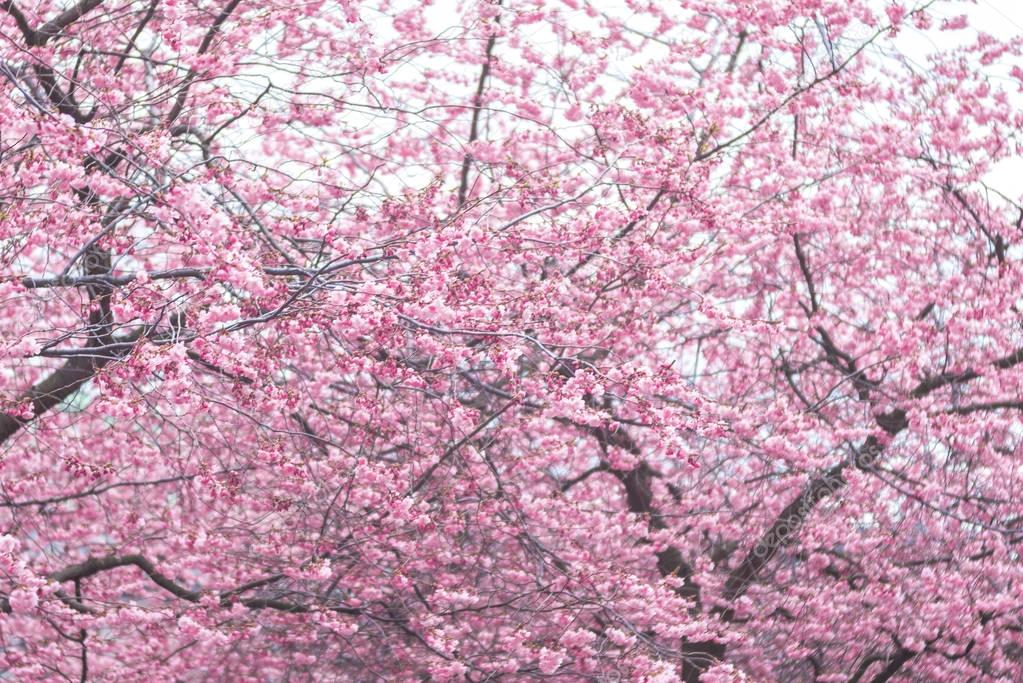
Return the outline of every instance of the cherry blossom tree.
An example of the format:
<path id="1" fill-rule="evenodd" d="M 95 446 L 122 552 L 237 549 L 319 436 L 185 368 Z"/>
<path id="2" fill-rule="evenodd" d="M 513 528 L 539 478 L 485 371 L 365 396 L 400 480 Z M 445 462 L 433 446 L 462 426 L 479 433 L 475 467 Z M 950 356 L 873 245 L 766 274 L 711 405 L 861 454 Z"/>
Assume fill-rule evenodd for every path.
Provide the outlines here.
<path id="1" fill-rule="evenodd" d="M 1021 47 L 967 28 L 968 3 L 853 0 L 473 1 L 7 0 L 0 1 L 0 302 L 0 677 L 15 681 L 588 680 L 685 681 L 1002 681 L 1023 679 L 1023 421 L 1023 208 L 988 183 L 992 167 L 1019 154 Z M 915 59 L 903 48 L 907 35 L 932 41 L 935 50 Z"/>

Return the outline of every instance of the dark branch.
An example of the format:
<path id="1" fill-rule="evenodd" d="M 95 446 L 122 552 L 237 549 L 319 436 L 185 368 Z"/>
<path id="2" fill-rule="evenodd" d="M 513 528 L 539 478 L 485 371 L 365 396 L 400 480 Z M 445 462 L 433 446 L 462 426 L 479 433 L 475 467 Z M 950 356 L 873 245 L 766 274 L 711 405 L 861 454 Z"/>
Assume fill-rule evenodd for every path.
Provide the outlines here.
<path id="1" fill-rule="evenodd" d="M 74 287 L 94 285 L 123 286 L 137 281 L 139 273 L 128 273 L 123 275 L 93 275 L 54 277 L 24 277 L 21 281 L 22 286 L 31 289 L 57 287 Z M 295 267 L 265 267 L 260 270 L 268 276 L 295 277 L 306 277 L 321 276 L 355 265 L 365 265 L 393 259 L 397 257 L 385 255 L 340 261 L 321 269 L 310 269 Z M 192 278 L 203 280 L 210 274 L 212 268 L 176 268 L 167 270 L 153 272 L 148 274 L 148 280 L 163 280 Z"/>
<path id="2" fill-rule="evenodd" d="M 109 556 L 101 558 L 93 558 L 51 574 L 50 578 L 58 583 L 70 581 L 77 582 L 103 572 L 119 568 L 133 566 L 141 570 L 158 586 L 180 599 L 195 603 L 199 602 L 203 595 L 202 591 L 191 590 L 173 580 L 158 570 L 153 563 L 142 555 L 132 554 L 121 556 Z M 237 601 L 242 605 L 251 609 L 270 609 L 291 613 L 307 613 L 312 611 L 312 607 L 271 598 L 250 598 Z M 220 597 L 221 606 L 229 606 L 237 595 L 256 588 L 272 584 L 282 579 L 284 575 L 276 575 L 250 582 L 232 590 L 223 593 Z M 91 611 L 78 600 L 58 593 L 58 598 L 82 611 Z M 331 611 L 347 614 L 362 614 L 359 609 L 340 607 L 332 607 Z M 0 605 L 0 611 L 10 611 L 9 603 L 5 598 Z"/>
<path id="3" fill-rule="evenodd" d="M 64 30 L 77 21 L 90 11 L 102 4 L 105 0 L 81 0 L 79 3 L 41 26 L 35 33 L 38 44 L 42 45 L 52 38 L 61 34 Z"/>
<path id="4" fill-rule="evenodd" d="M 477 85 L 476 92 L 473 101 L 473 111 L 468 141 L 471 145 L 478 137 L 478 126 L 481 113 L 484 89 L 491 67 L 493 49 L 496 43 L 496 35 L 491 35 L 487 42 L 485 50 L 485 59 Z M 461 207 L 465 202 L 468 194 L 469 174 L 473 158 L 471 153 L 465 153 L 461 170 L 458 197 L 458 206 Z"/>
<path id="5" fill-rule="evenodd" d="M 793 240 L 799 265 L 808 289 L 808 292 L 811 305 L 811 313 L 815 313 L 819 310 L 819 306 L 813 281 L 807 258 L 802 248 L 798 234 L 793 234 Z"/>
<path id="6" fill-rule="evenodd" d="M 230 0 L 213 22 L 204 37 L 195 56 L 200 56 L 206 53 L 212 44 L 213 39 L 219 32 L 220 28 L 237 7 L 241 0 Z M 187 74 L 166 120 L 167 125 L 174 122 L 182 112 L 191 86 L 198 73 L 192 68 Z"/>

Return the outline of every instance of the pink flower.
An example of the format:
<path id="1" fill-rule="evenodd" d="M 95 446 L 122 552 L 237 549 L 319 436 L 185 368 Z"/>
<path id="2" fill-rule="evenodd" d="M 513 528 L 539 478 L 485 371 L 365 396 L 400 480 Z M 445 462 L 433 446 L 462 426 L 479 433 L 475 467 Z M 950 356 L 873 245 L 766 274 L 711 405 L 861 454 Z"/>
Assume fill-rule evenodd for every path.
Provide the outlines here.
<path id="1" fill-rule="evenodd" d="M 967 15 L 959 15 L 954 17 L 943 20 L 941 27 L 942 30 L 958 30 L 965 29 L 969 24 Z"/>
<path id="2" fill-rule="evenodd" d="M 545 648 L 541 648 L 538 658 L 538 667 L 541 673 L 550 675 L 556 672 L 560 666 L 564 657 L 563 653 Z"/>
<path id="3" fill-rule="evenodd" d="M 891 3 L 886 9 L 886 13 L 890 21 L 894 25 L 898 25 L 905 16 L 906 11 L 904 6 L 899 3 Z"/>
<path id="4" fill-rule="evenodd" d="M 37 591 L 19 588 L 12 591 L 9 596 L 9 601 L 12 611 L 19 613 L 24 613 L 29 612 L 35 609 L 39 603 L 39 599 Z"/>

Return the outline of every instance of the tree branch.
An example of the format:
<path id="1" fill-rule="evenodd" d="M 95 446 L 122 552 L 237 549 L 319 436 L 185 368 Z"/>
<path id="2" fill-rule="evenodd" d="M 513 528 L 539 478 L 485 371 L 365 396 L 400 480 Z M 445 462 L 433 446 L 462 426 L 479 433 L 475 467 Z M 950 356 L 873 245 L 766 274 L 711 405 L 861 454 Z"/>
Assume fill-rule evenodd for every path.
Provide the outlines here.
<path id="1" fill-rule="evenodd" d="M 2 9 L 12 16 L 24 38 L 26 43 L 31 46 L 36 44 L 37 39 L 35 30 L 31 27 L 25 16 L 12 0 L 2 0 L 0 3 L 0 9 Z"/>
<path id="2" fill-rule="evenodd" d="M 793 234 L 793 240 L 799 265 L 808 289 L 809 298 L 811 303 L 810 314 L 818 312 L 819 306 L 813 281 L 807 259 L 802 249 L 799 236 L 798 234 Z"/>
<path id="3" fill-rule="evenodd" d="M 59 583 L 70 581 L 77 582 L 103 572 L 118 568 L 132 566 L 139 568 L 157 585 L 178 598 L 193 603 L 199 603 L 204 592 L 189 589 L 178 583 L 157 569 L 151 561 L 138 553 L 120 556 L 113 555 L 101 558 L 93 558 L 51 574 L 49 578 Z M 251 609 L 270 609 L 291 613 L 308 613 L 313 611 L 312 607 L 271 598 L 250 598 L 236 601 L 240 604 Z M 220 599 L 221 606 L 228 606 L 234 602 L 234 597 L 249 590 L 271 584 L 282 579 L 283 575 L 279 574 L 244 584 L 239 587 L 221 594 Z M 353 615 L 362 614 L 360 609 L 341 607 L 330 607 L 330 611 Z M 78 601 L 65 595 L 61 598 L 66 602 L 73 601 L 80 605 L 80 611 L 91 611 Z M 9 602 L 4 598 L 0 604 L 0 611 L 10 611 Z"/>
<path id="4" fill-rule="evenodd" d="M 200 56 L 206 53 L 210 47 L 214 38 L 220 29 L 238 5 L 241 0 L 230 0 L 213 22 L 204 37 L 195 56 Z M 185 79 L 166 120 L 168 125 L 176 120 L 183 110 L 191 86 L 197 74 L 194 69 L 190 69 Z"/>
<path id="5" fill-rule="evenodd" d="M 102 4 L 105 0 L 81 0 L 79 3 L 44 24 L 35 31 L 37 41 L 39 45 L 43 45 L 52 38 L 57 36 L 73 23 L 77 21 L 90 11 Z"/>
<path id="6" fill-rule="evenodd" d="M 478 82 L 473 102 L 473 111 L 468 141 L 470 145 L 478 138 L 478 124 L 482 109 L 482 99 L 486 81 L 490 72 L 493 49 L 496 43 L 496 35 L 492 34 L 488 39 L 485 50 L 485 59 Z M 458 206 L 461 207 L 465 203 L 468 193 L 469 173 L 473 157 L 468 151 L 464 156 L 461 170 L 458 197 Z"/>

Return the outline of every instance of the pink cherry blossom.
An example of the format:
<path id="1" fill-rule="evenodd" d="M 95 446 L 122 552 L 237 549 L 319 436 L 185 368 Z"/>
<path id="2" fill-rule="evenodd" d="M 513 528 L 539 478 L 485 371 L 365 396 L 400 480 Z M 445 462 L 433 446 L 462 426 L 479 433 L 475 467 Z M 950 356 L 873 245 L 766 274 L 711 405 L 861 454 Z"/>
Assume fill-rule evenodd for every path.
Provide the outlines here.
<path id="1" fill-rule="evenodd" d="M 18 588 L 10 592 L 9 599 L 9 605 L 11 610 L 16 613 L 23 613 L 32 611 L 39 605 L 39 598 L 35 591 L 21 588 Z"/>
<path id="2" fill-rule="evenodd" d="M 1023 201 L 1002 179 L 1020 155 L 1022 41 L 973 30 L 967 3 L 872 0 L 598 2 L 587 0 L 259 2 L 232 0 L 9 0 L 0 5 L 0 554 L 0 679 L 20 681 L 507 680 L 739 682 L 1023 681 L 1023 571 L 1021 567 L 1023 359 Z"/>

